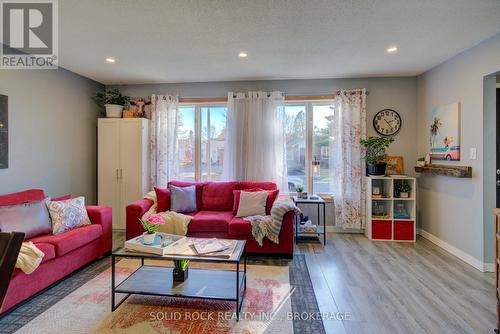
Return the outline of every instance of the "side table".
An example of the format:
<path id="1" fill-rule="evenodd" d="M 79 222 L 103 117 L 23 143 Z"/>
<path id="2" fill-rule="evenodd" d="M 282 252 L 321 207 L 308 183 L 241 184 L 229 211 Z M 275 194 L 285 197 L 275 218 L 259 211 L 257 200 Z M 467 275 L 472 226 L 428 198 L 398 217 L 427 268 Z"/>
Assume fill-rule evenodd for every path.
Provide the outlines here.
<path id="1" fill-rule="evenodd" d="M 292 196 L 292 199 L 296 205 L 300 204 L 311 205 L 316 205 L 317 209 L 317 230 L 315 233 L 311 232 L 299 232 L 300 224 L 300 220 L 298 216 L 295 216 L 295 240 L 297 245 L 300 236 L 306 236 L 317 235 L 319 239 L 322 234 L 323 236 L 323 244 L 326 245 L 326 203 L 324 199 L 319 196 L 317 199 L 311 199 L 309 195 L 307 199 L 298 198 L 297 196 Z M 322 220 L 320 217 L 320 213 L 322 211 Z M 323 222 L 323 226 L 321 226 L 321 221 Z"/>

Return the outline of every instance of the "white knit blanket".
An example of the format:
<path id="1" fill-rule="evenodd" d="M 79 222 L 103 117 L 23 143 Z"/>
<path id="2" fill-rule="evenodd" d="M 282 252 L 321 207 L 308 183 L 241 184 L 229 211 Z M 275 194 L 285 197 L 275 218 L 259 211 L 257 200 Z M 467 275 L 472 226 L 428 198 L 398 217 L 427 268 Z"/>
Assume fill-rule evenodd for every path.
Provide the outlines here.
<path id="1" fill-rule="evenodd" d="M 157 204 L 157 200 L 155 192 L 151 191 L 143 198 L 153 201 L 153 204 L 149 210 L 143 215 L 141 219 L 145 219 L 151 215 L 158 214 L 163 220 L 165 223 L 158 228 L 158 232 L 159 232 L 177 235 L 187 235 L 188 230 L 188 226 L 192 218 L 193 217 L 172 211 L 167 211 L 158 213 L 156 212 Z"/>
<path id="2" fill-rule="evenodd" d="M 20 269 L 26 274 L 31 274 L 41 263 L 45 254 L 40 250 L 31 242 L 23 242 L 19 253 L 15 267 Z"/>
<path id="3" fill-rule="evenodd" d="M 296 214 L 300 214 L 300 210 L 291 199 L 287 198 L 277 199 L 273 205 L 271 211 L 271 215 L 258 215 L 245 217 L 244 219 L 251 222 L 252 226 L 252 234 L 260 246 L 262 246 L 264 237 L 266 237 L 274 243 L 279 244 L 279 236 L 281 229 L 283 218 L 287 212 L 292 211 Z"/>

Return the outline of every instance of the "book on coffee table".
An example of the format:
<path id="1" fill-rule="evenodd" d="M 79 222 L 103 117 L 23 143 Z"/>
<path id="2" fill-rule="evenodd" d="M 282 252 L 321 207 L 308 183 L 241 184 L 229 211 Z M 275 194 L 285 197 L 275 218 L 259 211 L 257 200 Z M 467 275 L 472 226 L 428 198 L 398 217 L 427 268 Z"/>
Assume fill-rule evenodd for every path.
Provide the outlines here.
<path id="1" fill-rule="evenodd" d="M 237 245 L 238 240 L 222 239 L 215 239 L 216 243 L 214 242 L 214 238 L 209 239 L 205 238 L 193 238 L 187 237 L 166 248 L 164 255 L 186 256 L 191 257 L 211 257 L 230 258 L 232 255 Z M 205 248 L 203 246 L 199 249 L 202 251 L 204 250 L 212 252 L 201 253 L 197 251 L 195 244 L 201 245 L 210 245 Z M 221 249 L 218 251 L 211 251 L 210 246 L 214 249 Z M 214 247 L 217 244 L 217 248 Z"/>
<path id="2" fill-rule="evenodd" d="M 126 241 L 124 247 L 126 250 L 131 251 L 147 253 L 159 255 L 165 255 L 169 247 L 173 246 L 182 239 L 187 239 L 183 236 L 157 232 L 153 244 L 149 245 L 144 243 L 143 236 L 141 235 Z"/>

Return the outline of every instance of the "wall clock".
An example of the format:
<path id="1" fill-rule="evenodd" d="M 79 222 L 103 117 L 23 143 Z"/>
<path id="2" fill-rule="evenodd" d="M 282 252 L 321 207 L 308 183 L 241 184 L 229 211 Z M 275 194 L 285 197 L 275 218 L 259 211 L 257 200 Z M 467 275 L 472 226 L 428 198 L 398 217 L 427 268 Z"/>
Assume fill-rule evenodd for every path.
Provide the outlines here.
<path id="1" fill-rule="evenodd" d="M 400 115 L 395 110 L 389 109 L 383 109 L 377 113 L 374 117 L 373 122 L 373 127 L 377 133 L 383 136 L 392 136 L 396 134 L 400 131 L 402 124 L 402 120 Z"/>

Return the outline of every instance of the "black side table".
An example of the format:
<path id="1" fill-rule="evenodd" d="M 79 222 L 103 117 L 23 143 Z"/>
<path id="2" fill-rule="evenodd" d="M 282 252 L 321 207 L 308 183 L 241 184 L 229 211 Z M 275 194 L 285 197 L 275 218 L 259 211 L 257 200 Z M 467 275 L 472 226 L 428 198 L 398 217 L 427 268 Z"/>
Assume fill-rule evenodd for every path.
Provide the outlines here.
<path id="1" fill-rule="evenodd" d="M 295 241 L 297 245 L 300 236 L 306 236 L 317 235 L 318 239 L 323 234 L 323 244 L 326 245 L 326 202 L 322 198 L 318 196 L 318 199 L 311 199 L 310 196 L 306 199 L 299 198 L 296 196 L 292 196 L 292 199 L 296 205 L 300 204 L 313 205 L 317 205 L 317 232 L 299 232 L 300 222 L 300 218 L 297 216 L 295 216 Z M 320 219 L 320 210 L 322 206 L 322 219 Z M 321 226 L 321 221 L 323 222 L 323 226 Z"/>

